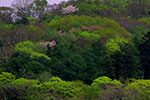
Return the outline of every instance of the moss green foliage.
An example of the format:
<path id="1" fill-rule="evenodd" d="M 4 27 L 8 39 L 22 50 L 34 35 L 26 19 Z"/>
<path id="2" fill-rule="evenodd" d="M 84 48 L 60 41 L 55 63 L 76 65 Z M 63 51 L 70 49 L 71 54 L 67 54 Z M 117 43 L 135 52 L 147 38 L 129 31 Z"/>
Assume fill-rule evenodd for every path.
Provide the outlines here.
<path id="1" fill-rule="evenodd" d="M 102 0 L 104 1 L 90 0 L 85 2 L 85 0 L 79 1 L 80 0 L 75 1 L 78 3 L 76 4 L 79 9 L 80 9 L 78 13 L 81 14 L 92 15 L 90 14 L 96 15 L 98 12 L 98 15 L 100 11 L 101 13 L 99 14 L 103 15 L 103 11 L 106 10 L 107 12 L 107 10 L 116 12 L 117 13 L 120 11 L 122 11 L 126 9 L 127 4 L 126 0 Z"/>
<path id="2" fill-rule="evenodd" d="M 0 28 L 1 29 L 11 29 L 13 25 L 9 24 L 3 24 L 5 25 L 1 25 Z"/>
<path id="3" fill-rule="evenodd" d="M 15 76 L 10 73 L 4 72 L 3 71 L 0 75 L 0 83 L 7 83 L 11 82 L 15 80 Z"/>
<path id="4" fill-rule="evenodd" d="M 64 81 L 58 77 L 52 77 L 46 82 L 40 82 L 37 80 L 31 80 L 23 78 L 15 79 L 15 76 L 10 73 L 3 72 L 0 76 L 6 77 L 4 78 L 6 79 L 2 78 L 5 80 L 1 80 L 0 91 L 0 98 L 9 100 L 23 98 L 21 99 L 28 100 L 30 99 L 35 100 L 53 100 L 57 99 L 74 100 L 92 100 L 106 98 L 110 99 L 114 98 L 118 100 L 120 97 L 121 99 L 122 100 L 136 100 L 149 100 L 149 89 L 148 89 L 150 84 L 149 80 L 132 80 L 134 81 L 128 84 L 123 84 L 119 81 L 117 80 L 113 80 L 108 77 L 105 76 L 95 79 L 91 85 L 87 85 L 83 83 L 80 81 Z"/>
<path id="5" fill-rule="evenodd" d="M 104 77 L 100 77 L 94 80 L 92 84 L 93 87 L 104 88 L 106 88 L 105 85 L 116 86 L 122 86 L 122 83 L 119 81 L 110 79 L 109 77 L 103 76 Z"/>
<path id="6" fill-rule="evenodd" d="M 49 98 L 55 98 L 69 100 L 75 100 L 79 97 L 80 97 L 83 92 L 83 88 L 87 86 L 81 82 L 68 82 L 64 81 L 57 77 L 51 77 L 48 82 L 40 83 L 36 80 L 30 80 L 22 78 L 16 79 L 16 80 L 14 79 L 10 81 L 9 81 L 9 85 L 7 82 L 6 84 L 2 86 L 1 84 L 0 88 L 0 92 L 3 92 L 0 96 L 4 95 L 2 96 L 4 97 L 0 97 L 2 100 L 2 98 L 11 99 L 16 98 L 16 99 L 21 97 L 22 98 L 26 100 L 30 99 L 35 100 L 49 100 Z M 3 80 L 5 81 L 0 81 L 5 83 L 7 81 Z M 8 76 L 8 79 L 6 78 L 8 81 L 9 79 L 9 77 Z M 23 89 L 25 89 L 24 92 L 23 91 L 22 93 Z M 14 91 L 18 93 L 16 93 L 12 92 Z M 41 96 L 46 96 L 44 97 L 39 97 Z M 8 73 L 6 74 L 10 74 L 10 75 L 12 74 Z M 10 86 L 11 88 L 7 87 Z M 34 92 L 36 91 L 37 93 Z M 37 94 L 40 93 L 42 94 Z"/>
<path id="7" fill-rule="evenodd" d="M 98 98 L 99 96 L 100 91 L 99 91 L 97 87 L 88 86 L 83 89 L 82 97 L 86 100 L 93 100 Z"/>
<path id="8" fill-rule="evenodd" d="M 27 86 L 31 86 L 29 85 L 33 86 L 37 86 L 39 82 L 36 80 L 30 80 L 22 78 L 18 79 L 17 79 L 13 81 L 12 80 L 12 84 L 14 84 L 18 86 L 23 86 L 21 85 Z"/>
<path id="9" fill-rule="evenodd" d="M 124 38 L 115 37 L 117 38 L 113 39 L 110 39 L 110 40 L 106 42 L 106 47 L 108 50 L 108 51 L 110 54 L 116 52 L 117 51 L 121 52 L 120 45 L 123 45 L 128 43 L 128 40 Z"/>
<path id="10" fill-rule="evenodd" d="M 18 77 L 21 77 L 22 76 L 26 78 L 31 78 L 35 77 L 34 78 L 38 76 L 44 72 L 49 72 L 49 71 L 45 66 L 51 59 L 51 58 L 44 54 L 36 51 L 39 51 L 35 49 L 38 49 L 36 45 L 33 43 L 29 41 L 25 41 L 17 44 L 16 44 L 15 48 L 15 52 L 11 60 L 9 60 L 9 62 L 3 65 L 3 68 L 7 69 L 10 72 L 14 74 Z M 15 65 L 17 64 L 18 66 Z"/>
<path id="11" fill-rule="evenodd" d="M 148 29 L 143 26 L 135 26 L 137 27 L 133 27 L 131 30 L 131 32 L 133 36 L 132 37 L 134 42 L 137 47 L 144 42 L 144 36 L 147 34 L 148 30 Z"/>
<path id="12" fill-rule="evenodd" d="M 8 71 L 14 74 L 18 77 L 23 77 L 31 79 L 34 78 L 38 78 L 38 76 L 44 72 L 48 71 L 44 65 L 42 65 L 44 64 L 39 62 L 41 61 L 37 61 L 41 59 L 31 59 L 30 56 L 24 53 L 24 55 L 21 54 L 17 56 L 12 59 L 6 64 L 3 65 L 4 68 Z M 18 66 L 14 65 L 17 64 L 18 64 Z"/>
<path id="13" fill-rule="evenodd" d="M 98 34 L 90 33 L 86 32 L 82 32 L 78 34 L 80 35 L 78 36 L 84 37 L 89 39 L 96 38 L 100 38 L 100 35 Z"/>
<path id="14" fill-rule="evenodd" d="M 15 52 L 26 53 L 24 54 L 29 54 L 31 58 L 35 58 L 42 57 L 46 59 L 50 60 L 50 58 L 48 56 L 41 53 L 39 53 L 34 50 L 36 50 L 35 46 L 36 48 L 36 45 L 29 41 L 24 41 L 26 42 L 18 43 L 15 47 Z"/>
<path id="15" fill-rule="evenodd" d="M 51 81 L 45 82 L 42 84 L 41 85 L 41 89 L 44 90 L 48 91 L 52 91 L 53 94 L 54 92 L 54 96 L 58 96 L 65 99 L 66 97 L 66 99 L 71 98 L 76 98 L 78 94 L 78 92 L 79 94 L 81 90 L 80 87 L 78 87 L 74 86 L 74 83 L 73 82 L 69 82 L 63 81 L 60 79 L 56 78 L 56 80 L 53 76 L 52 79 L 49 80 Z"/>
<path id="16" fill-rule="evenodd" d="M 58 43 L 57 41 L 57 45 L 54 51 L 50 47 L 49 50 L 47 52 L 48 54 L 51 58 L 52 59 L 49 66 L 53 75 L 58 76 L 65 80 L 75 80 L 79 79 L 90 84 L 92 81 L 94 79 L 98 77 L 103 75 L 105 72 L 105 68 L 107 65 L 108 60 L 108 56 L 104 55 L 106 54 L 106 51 L 104 47 L 101 43 L 100 41 L 94 42 L 91 47 L 92 48 L 86 49 L 88 50 L 83 50 L 81 49 L 77 46 L 73 44 L 72 45 L 69 41 L 65 41 L 62 43 L 63 42 Z"/>
<path id="17" fill-rule="evenodd" d="M 148 24 L 150 24 L 150 17 L 146 17 L 138 19 L 138 21 L 144 22 Z"/>
<path id="18" fill-rule="evenodd" d="M 150 76 L 150 31 L 149 33 L 150 25 L 150 0 L 70 0 L 49 6 L 47 0 L 34 0 L 34 2 L 30 4 L 30 0 L 26 0 L 28 2 L 20 3 L 20 2 L 25 0 L 15 0 L 12 8 L 6 7 L 0 7 L 0 100 L 150 100 Z M 72 6 L 79 10 L 75 12 L 64 14 L 62 9 L 68 6 Z M 67 9 L 69 13 L 73 9 Z"/>
<path id="19" fill-rule="evenodd" d="M 110 60 L 111 64 L 111 66 L 108 66 L 106 70 L 107 70 L 106 72 L 109 77 L 113 78 L 117 78 L 117 79 L 121 78 L 125 78 L 125 79 L 130 77 L 131 78 L 142 78 L 143 70 L 142 72 L 142 67 L 140 61 L 139 52 L 135 45 L 132 43 L 127 43 L 129 44 L 120 45 L 120 48 L 121 52 L 119 51 L 114 52 L 111 56 Z"/>
<path id="20" fill-rule="evenodd" d="M 113 37 L 119 36 L 124 37 L 126 38 L 131 36 L 130 33 L 129 33 L 116 22 L 110 19 L 106 18 L 96 17 L 97 18 L 86 16 L 71 16 L 71 15 L 60 19 L 51 21 L 48 25 L 51 29 L 59 30 L 63 30 L 63 31 L 67 32 L 73 28 L 78 28 L 82 30 L 83 30 L 82 27 L 85 26 L 95 25 L 100 27 L 100 29 L 96 29 L 96 30 L 92 32 L 95 34 L 88 35 L 87 32 L 82 32 L 77 34 L 87 37 L 97 37 L 95 38 L 99 37 L 103 39 L 106 38 L 106 40 Z M 98 36 L 99 35 L 101 36 Z"/>
<path id="21" fill-rule="evenodd" d="M 127 98 L 131 100 L 132 99 L 135 100 L 133 99 L 140 100 L 149 100 L 150 98 L 150 93 L 149 95 L 150 91 L 149 89 L 150 85 L 150 80 L 136 80 L 133 82 L 129 83 L 127 87 L 126 88 L 126 92 L 128 96 L 129 94 L 129 98 Z M 131 92 L 132 94 L 133 95 L 130 94 Z"/>

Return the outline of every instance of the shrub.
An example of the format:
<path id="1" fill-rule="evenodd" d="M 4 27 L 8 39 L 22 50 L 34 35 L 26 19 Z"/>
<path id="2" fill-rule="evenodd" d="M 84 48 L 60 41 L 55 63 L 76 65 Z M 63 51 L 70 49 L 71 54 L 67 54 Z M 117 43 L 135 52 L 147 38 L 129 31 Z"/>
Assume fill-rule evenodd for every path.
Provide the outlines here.
<path id="1" fill-rule="evenodd" d="M 106 86 L 122 86 L 122 83 L 119 81 L 110 79 L 109 77 L 105 76 L 101 77 L 100 77 L 94 80 L 91 86 L 101 88 L 99 89 L 104 89 L 108 87 Z"/>
<path id="2" fill-rule="evenodd" d="M 78 97 L 81 90 L 81 88 L 74 83 L 76 82 L 68 82 L 64 81 L 57 77 L 52 77 L 49 82 L 45 82 L 40 85 L 41 89 L 46 91 L 50 91 L 50 92 L 53 96 L 59 98 L 59 99 L 63 99 L 67 100 L 65 99 L 70 100 L 71 98 L 74 99 L 72 98 L 77 98 L 77 95 Z"/>
<path id="3" fill-rule="evenodd" d="M 86 32 L 83 32 L 79 33 L 79 36 L 84 37 L 90 39 L 100 38 L 100 35 L 98 34 L 90 33 Z"/>
<path id="4" fill-rule="evenodd" d="M 144 22 L 148 24 L 150 24 L 150 17 L 146 17 L 138 19 L 138 21 Z"/>
<path id="5" fill-rule="evenodd" d="M 150 98 L 150 89 L 149 91 L 150 85 L 150 80 L 136 80 L 136 81 L 129 83 L 127 87 L 125 88 L 126 90 L 126 95 L 129 100 L 133 100 L 131 99 L 136 100 L 149 100 Z"/>
<path id="6" fill-rule="evenodd" d="M 125 44 L 128 43 L 128 40 L 124 38 L 118 37 L 114 38 L 116 39 L 111 39 L 106 42 L 106 45 L 105 45 L 109 54 L 112 54 L 117 51 L 120 52 L 121 52 L 120 46 Z"/>
<path id="7" fill-rule="evenodd" d="M 24 53 L 29 54 L 31 58 L 43 57 L 44 58 L 48 60 L 50 60 L 50 59 L 47 55 L 40 53 L 36 52 L 35 50 L 36 44 L 35 46 L 32 42 L 28 41 L 24 41 L 24 42 L 16 44 L 15 48 L 15 52 Z"/>
<path id="8" fill-rule="evenodd" d="M 100 91 L 95 87 L 88 86 L 83 89 L 83 94 L 82 94 L 84 99 L 87 100 L 94 100 L 98 98 L 99 97 L 99 93 Z"/>
<path id="9" fill-rule="evenodd" d="M 10 73 L 4 72 L 3 71 L 0 75 L 0 83 L 5 83 L 6 84 L 11 82 L 15 80 L 15 76 Z"/>
<path id="10" fill-rule="evenodd" d="M 130 99 L 124 99 L 125 95 L 124 92 L 124 88 L 122 87 L 115 87 L 107 86 L 107 89 L 103 90 L 102 89 L 99 95 L 99 98 L 97 99 L 102 100 L 132 100 Z"/>

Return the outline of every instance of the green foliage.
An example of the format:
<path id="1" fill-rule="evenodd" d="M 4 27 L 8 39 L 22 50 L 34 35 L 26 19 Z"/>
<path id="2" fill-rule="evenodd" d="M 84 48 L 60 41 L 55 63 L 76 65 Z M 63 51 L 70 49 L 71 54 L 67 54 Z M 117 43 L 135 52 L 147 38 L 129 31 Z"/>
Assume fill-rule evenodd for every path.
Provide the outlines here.
<path id="1" fill-rule="evenodd" d="M 5 44 L 1 39 L 0 42 L 0 47 L 4 46 Z"/>
<path id="2" fill-rule="evenodd" d="M 96 30 L 91 34 L 93 38 L 93 34 L 94 32 L 96 36 L 94 36 L 95 37 L 100 37 L 96 34 L 99 34 L 102 39 L 106 38 L 106 40 L 113 37 L 120 36 L 125 38 L 129 38 L 131 36 L 130 33 L 129 33 L 116 22 L 110 19 L 106 18 L 97 17 L 93 18 L 95 17 L 83 16 L 70 16 L 72 15 L 61 18 L 60 19 L 51 21 L 48 25 L 51 29 L 59 30 L 63 30 L 63 31 L 67 32 L 73 28 L 80 28 L 82 31 L 82 26 L 87 26 L 94 25 L 102 27 L 98 30 Z M 83 32 L 79 33 L 79 35 L 89 37 L 87 33 Z"/>
<path id="3" fill-rule="evenodd" d="M 106 55 L 106 51 L 104 47 L 101 43 L 100 41 L 94 42 L 93 42 L 91 46 L 90 46 L 85 50 L 80 49 L 79 47 L 74 44 L 71 44 L 69 41 L 63 40 L 65 42 L 57 42 L 57 44 L 54 50 L 50 48 L 49 47 L 47 52 L 48 54 L 52 59 L 49 66 L 51 69 L 52 75 L 58 76 L 63 79 L 66 80 L 81 80 L 89 84 L 93 81 L 92 80 L 103 75 L 104 75 L 106 66 L 108 66 L 107 64 L 108 60 L 108 56 Z"/>
<path id="4" fill-rule="evenodd" d="M 79 33 L 79 35 L 80 36 L 90 39 L 100 38 L 100 35 L 98 34 L 90 33 L 86 32 L 83 32 Z"/>
<path id="5" fill-rule="evenodd" d="M 40 83 L 36 80 L 30 80 L 22 78 L 18 79 L 17 79 L 13 81 L 12 80 L 12 84 L 14 84 L 18 86 L 37 86 L 38 83 Z"/>
<path id="6" fill-rule="evenodd" d="M 5 83 L 6 84 L 11 82 L 15 80 L 15 76 L 10 73 L 4 72 L 3 71 L 0 75 L 0 83 Z"/>
<path id="7" fill-rule="evenodd" d="M 52 22 L 53 16 L 51 14 L 48 14 L 44 15 L 41 19 L 40 17 L 40 22 L 49 23 L 51 20 Z"/>
<path id="8" fill-rule="evenodd" d="M 54 50 L 50 48 L 48 48 L 47 55 L 51 57 L 52 59 L 50 63 L 49 68 L 51 68 L 52 75 L 57 76 L 58 76 L 63 79 L 66 80 L 74 80 L 83 78 L 81 76 L 84 69 L 86 65 L 85 64 L 84 60 L 77 50 L 80 48 L 78 47 L 77 47 L 69 42 L 70 41 L 64 40 L 62 41 L 64 42 L 57 42 L 57 44 Z"/>
<path id="9" fill-rule="evenodd" d="M 36 80 L 30 80 L 22 78 L 14 80 L 12 82 L 8 84 L 4 84 L 0 86 L 0 98 L 2 99 L 13 100 L 11 99 L 20 100 L 20 98 L 26 100 L 49 100 L 46 98 L 48 98 L 46 93 L 42 93 L 42 91 L 38 89 L 38 83 L 40 83 Z"/>
<path id="10" fill-rule="evenodd" d="M 83 89 L 83 94 L 82 94 L 84 99 L 87 100 L 94 100 L 98 98 L 99 97 L 99 93 L 100 91 L 96 88 L 98 87 L 94 87 L 88 86 Z"/>
<path id="11" fill-rule="evenodd" d="M 15 25 L 23 24 L 24 25 L 29 25 L 30 22 L 29 22 L 28 18 L 24 17 L 23 18 L 17 21 L 16 21 Z"/>
<path id="12" fill-rule="evenodd" d="M 116 37 L 115 39 L 111 39 L 106 42 L 106 45 L 105 45 L 109 53 L 110 54 L 111 54 L 117 51 L 120 52 L 121 52 L 120 46 L 128 43 L 128 40 L 124 38 Z"/>
<path id="13" fill-rule="evenodd" d="M 46 64 L 52 59 L 46 55 L 42 53 L 36 52 L 39 51 L 35 49 L 39 49 L 36 46 L 36 45 L 29 41 L 26 41 L 16 44 L 15 48 L 15 52 L 12 57 L 7 63 L 2 66 L 8 70 L 6 71 L 8 71 L 12 73 L 18 77 L 23 77 L 31 79 L 32 78 L 36 78 L 40 77 L 40 73 L 41 74 L 44 72 L 49 72 L 49 69 Z"/>
<path id="14" fill-rule="evenodd" d="M 150 55 L 149 57 L 150 51 L 149 53 L 150 49 L 150 32 L 148 32 L 144 37 L 144 42 L 141 44 L 140 44 L 138 48 L 140 52 L 141 62 L 144 72 L 144 77 L 145 79 L 149 79 L 150 77 L 150 73 L 149 75 L 150 71 L 150 66 L 149 68 L 150 62 L 149 64 Z"/>
<path id="15" fill-rule="evenodd" d="M 74 82 L 68 82 L 64 81 L 57 77 L 52 77 L 49 82 L 45 82 L 40 86 L 42 90 L 51 91 L 53 92 L 50 92 L 54 95 L 52 96 L 56 96 L 63 99 L 67 99 L 68 100 L 70 98 L 75 98 L 73 99 L 77 98 L 77 97 L 79 94 L 82 88 L 78 87 L 79 86 L 74 85 Z"/>
<path id="16" fill-rule="evenodd" d="M 107 10 L 105 11 L 109 10 L 112 11 L 110 10 L 117 12 L 121 11 L 126 10 L 127 2 L 126 0 L 105 0 L 101 1 L 95 0 L 88 0 L 90 1 L 82 0 L 83 1 L 78 0 L 75 2 L 77 2 L 76 4 L 79 9 L 79 13 L 78 11 L 79 14 L 90 15 L 94 15 L 98 14 L 95 12 L 101 12 Z"/>
<path id="17" fill-rule="evenodd" d="M 84 71 L 85 75 L 84 73 L 83 76 L 82 76 L 85 82 L 89 84 L 91 84 L 91 83 L 94 79 L 104 75 L 105 74 L 105 70 L 107 69 L 109 58 L 106 52 L 106 48 L 104 47 L 100 41 L 95 41 L 97 42 L 94 42 L 90 48 L 82 52 L 84 53 L 81 54 L 84 59 L 85 63 L 86 63 L 86 67 Z"/>
<path id="18" fill-rule="evenodd" d="M 53 82 L 57 81 L 55 82 L 61 82 L 63 80 L 58 77 L 53 77 L 49 79 L 49 81 Z"/>
<path id="19" fill-rule="evenodd" d="M 28 20 L 30 24 L 34 24 L 39 21 L 39 20 L 32 17 L 26 17 L 27 21 Z"/>
<path id="20" fill-rule="evenodd" d="M 106 70 L 107 70 L 106 73 L 107 73 L 106 75 L 112 78 L 118 79 L 120 78 L 124 78 L 126 79 L 130 77 L 131 78 L 135 78 L 137 79 L 142 77 L 143 72 L 140 61 L 139 52 L 133 43 L 127 43 L 129 44 L 120 45 L 120 47 L 121 53 L 120 51 L 114 52 L 111 56 L 110 61 L 109 59 L 110 66 L 108 66 Z"/>
<path id="21" fill-rule="evenodd" d="M 147 34 L 148 30 L 148 29 L 143 26 L 136 26 L 138 27 L 133 27 L 131 30 L 132 35 L 132 39 L 137 47 L 144 42 L 144 36 Z"/>
<path id="22" fill-rule="evenodd" d="M 92 84 L 93 87 L 97 87 L 103 89 L 105 89 L 107 85 L 114 86 L 122 86 L 122 83 L 119 81 L 110 79 L 109 77 L 105 76 L 101 77 L 100 77 L 94 80 Z"/>
<path id="23" fill-rule="evenodd" d="M 126 90 L 126 95 L 128 95 L 128 99 L 133 100 L 131 99 L 136 100 L 134 99 L 139 100 L 149 100 L 150 98 L 150 89 L 149 91 L 150 84 L 150 80 L 137 80 L 133 82 L 128 84 L 129 85 L 125 88 Z"/>
<path id="24" fill-rule="evenodd" d="M 1 30 L 0 32 L 0 36 L 1 40 L 5 42 L 8 46 L 12 47 L 13 44 L 13 46 L 20 42 L 26 41 L 28 40 L 33 42 L 38 41 L 40 40 L 43 35 L 44 31 L 43 33 L 43 30 L 36 26 L 30 25 L 25 25 L 27 26 L 23 25 L 10 25 L 10 26 L 8 25 L 9 28 L 4 28 L 0 29 Z"/>
<path id="25" fill-rule="evenodd" d="M 63 2 L 57 5 L 56 4 L 49 6 L 47 0 L 34 0 L 32 4 L 28 4 L 31 0 L 27 0 L 22 4 L 17 0 L 18 4 L 14 5 L 14 11 L 10 8 L 4 7 L 0 7 L 0 72 L 2 72 L 0 75 L 0 100 L 150 100 L 150 80 L 134 80 L 143 78 L 150 79 L 150 63 L 149 65 L 150 57 L 150 32 L 149 34 L 150 20 L 149 16 L 150 14 L 150 0 L 70 0 L 67 2 Z M 62 9 L 68 6 L 68 4 L 78 8 L 79 10 L 71 15 L 62 15 Z M 55 40 L 56 44 L 54 47 L 41 45 L 43 41 L 50 42 Z M 133 78 L 134 81 L 128 84 L 123 84 L 128 78 Z M 18 17 L 18 19 L 14 18 Z M 16 20 L 16 22 L 12 21 Z"/>
<path id="26" fill-rule="evenodd" d="M 46 59 L 50 60 L 50 58 L 44 54 L 36 52 L 37 51 L 33 51 L 37 48 L 34 47 L 36 47 L 32 42 L 28 41 L 23 41 L 25 42 L 19 43 L 15 46 L 15 52 L 25 53 L 30 55 L 31 58 L 37 58 L 42 57 Z"/>
<path id="27" fill-rule="evenodd" d="M 82 3 L 78 3 L 77 6 L 79 8 L 79 12 L 77 13 L 82 14 L 88 15 L 96 13 L 94 12 L 96 8 L 96 5 L 94 4 L 89 5 L 87 2 L 80 2 Z"/>
<path id="28" fill-rule="evenodd" d="M 138 21 L 144 22 L 148 24 L 150 24 L 150 17 L 146 17 L 138 19 Z"/>
<path id="29" fill-rule="evenodd" d="M 10 100 L 14 99 L 17 100 L 21 98 L 22 99 L 27 100 L 31 99 L 32 100 L 53 100 L 57 99 L 74 100 L 93 100 L 98 99 L 105 100 L 104 98 L 110 99 L 113 100 L 119 100 L 119 98 L 125 100 L 149 100 L 150 98 L 149 93 L 150 93 L 149 89 L 150 85 L 150 80 L 135 80 L 127 85 L 127 86 L 123 84 L 119 81 L 110 79 L 110 78 L 105 76 L 95 79 L 91 85 L 91 86 L 81 83 L 83 82 L 77 81 L 73 82 L 67 81 L 69 82 L 61 80 L 59 77 L 53 77 L 47 82 L 40 83 L 39 81 L 35 80 L 30 80 L 23 78 L 16 79 L 14 78 L 16 77 L 9 73 L 3 72 L 0 76 L 5 77 L 1 82 L 5 83 L 6 81 L 6 84 L 1 84 L 0 87 L 0 99 L 5 99 Z"/>
<path id="30" fill-rule="evenodd" d="M 0 25 L 0 29 L 11 29 L 13 25 L 9 24 L 3 24 L 5 25 Z"/>
<path id="31" fill-rule="evenodd" d="M 6 68 L 6 70 L 12 73 L 18 77 L 22 77 L 29 78 L 29 79 L 36 78 L 41 74 L 46 71 L 48 71 L 44 65 L 44 64 L 39 62 L 38 60 L 32 59 L 31 60 L 30 56 L 24 53 L 24 55 L 20 55 L 16 57 L 15 57 L 12 59 L 7 63 L 2 66 L 5 68 Z"/>
<path id="32" fill-rule="evenodd" d="M 44 9 L 48 7 L 48 2 L 45 0 L 34 0 L 34 1 L 31 6 L 31 8 L 35 11 L 36 17 L 41 18 L 43 16 L 44 16 L 45 13 L 48 13 L 44 11 L 46 10 Z M 33 5 L 34 5 L 34 6 L 33 7 Z M 35 17 L 35 16 L 34 15 L 34 17 Z"/>

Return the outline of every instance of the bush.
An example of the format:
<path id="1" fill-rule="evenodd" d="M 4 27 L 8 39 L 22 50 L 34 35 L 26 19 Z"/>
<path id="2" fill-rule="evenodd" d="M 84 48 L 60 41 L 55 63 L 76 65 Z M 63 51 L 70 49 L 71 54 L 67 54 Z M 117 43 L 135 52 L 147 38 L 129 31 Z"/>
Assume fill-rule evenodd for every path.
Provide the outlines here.
<path id="1" fill-rule="evenodd" d="M 149 91 L 150 85 L 150 80 L 136 80 L 136 81 L 129 83 L 127 87 L 125 88 L 126 90 L 126 95 L 129 100 L 133 100 L 131 99 L 136 100 L 149 100 L 150 98 L 150 89 Z"/>
<path id="2" fill-rule="evenodd" d="M 40 57 L 44 58 L 48 60 L 50 60 L 50 59 L 47 55 L 40 53 L 39 53 L 35 51 L 36 49 L 36 45 L 29 41 L 24 41 L 24 42 L 16 44 L 15 48 L 15 52 L 24 53 L 29 54 L 31 58 L 40 58 Z"/>
<path id="3" fill-rule="evenodd" d="M 100 88 L 101 89 L 106 89 L 108 85 L 109 86 L 122 86 L 123 84 L 119 81 L 110 79 L 109 77 L 105 76 L 101 77 L 100 77 L 94 80 L 91 86 Z"/>
<path id="4" fill-rule="evenodd" d="M 35 49 L 38 49 L 36 45 L 29 41 L 25 41 L 17 44 L 16 44 L 15 48 L 15 52 L 12 56 L 10 60 L 2 66 L 2 67 L 6 69 L 7 71 L 12 73 L 18 77 L 23 77 L 31 79 L 32 78 L 38 78 L 38 76 L 44 72 L 49 72 L 49 69 L 51 69 L 47 67 L 47 63 L 51 60 L 51 58 L 44 54 L 36 51 L 39 51 Z"/>
<path id="5" fill-rule="evenodd" d="M 99 97 L 99 93 L 100 91 L 95 87 L 88 86 L 83 89 L 83 94 L 82 94 L 84 99 L 87 100 L 94 100 L 98 98 Z"/>
<path id="6" fill-rule="evenodd" d="M 15 80 L 15 76 L 10 73 L 4 72 L 3 71 L 0 75 L 0 83 L 5 83 L 6 84 L 11 82 Z"/>
<path id="7" fill-rule="evenodd" d="M 128 40 L 124 38 L 118 37 L 114 38 L 116 39 L 111 39 L 106 42 L 106 45 L 105 45 L 109 54 L 112 54 L 117 51 L 120 52 L 121 52 L 121 47 L 120 46 L 125 44 L 128 43 Z"/>
<path id="8" fill-rule="evenodd" d="M 138 21 L 144 22 L 148 24 L 150 24 L 150 17 L 146 17 L 138 19 Z"/>
<path id="9" fill-rule="evenodd" d="M 124 92 L 124 88 L 122 87 L 117 87 L 113 86 L 115 87 L 109 86 L 106 87 L 108 88 L 104 90 L 101 90 L 100 94 L 99 92 L 99 98 L 97 99 L 102 100 L 127 100 L 129 99 L 124 99 L 125 95 Z M 130 100 L 131 100 L 131 99 L 130 98 Z"/>
<path id="10" fill-rule="evenodd" d="M 53 96 L 58 98 L 61 99 L 70 100 L 71 98 L 74 99 L 78 97 L 76 96 L 79 96 L 82 90 L 82 89 L 83 88 L 78 85 L 76 85 L 76 82 L 68 82 L 64 81 L 57 77 L 52 77 L 49 82 L 45 82 L 40 85 L 41 89 L 47 91 L 49 91 Z"/>

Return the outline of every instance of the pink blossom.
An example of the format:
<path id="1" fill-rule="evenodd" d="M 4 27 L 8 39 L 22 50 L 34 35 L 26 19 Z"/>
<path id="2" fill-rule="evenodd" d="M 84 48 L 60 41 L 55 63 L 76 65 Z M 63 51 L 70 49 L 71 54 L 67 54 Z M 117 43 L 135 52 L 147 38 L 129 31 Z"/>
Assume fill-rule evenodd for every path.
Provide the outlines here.
<path id="1" fill-rule="evenodd" d="M 52 42 L 47 41 L 45 42 L 40 42 L 40 45 L 46 47 L 48 44 L 51 48 L 52 47 L 56 46 L 56 41 L 52 41 Z"/>
<path id="2" fill-rule="evenodd" d="M 77 12 L 79 9 L 71 5 L 67 6 L 67 7 L 62 9 L 63 14 L 69 14 Z"/>

